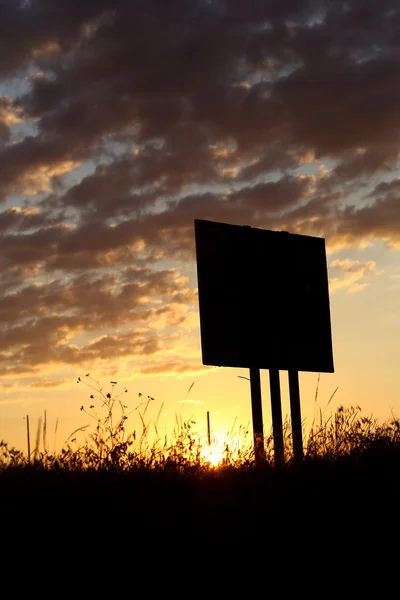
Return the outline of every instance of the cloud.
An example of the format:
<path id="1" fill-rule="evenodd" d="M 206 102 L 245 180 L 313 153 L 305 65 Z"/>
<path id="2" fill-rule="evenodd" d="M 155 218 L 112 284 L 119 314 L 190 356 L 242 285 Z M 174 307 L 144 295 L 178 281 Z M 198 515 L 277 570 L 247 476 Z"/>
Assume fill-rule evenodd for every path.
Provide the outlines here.
<path id="1" fill-rule="evenodd" d="M 11 134 L 11 126 L 21 121 L 22 119 L 22 111 L 17 107 L 12 99 L 6 96 L 0 96 L 0 145 L 5 142 L 9 141 Z"/>
<path id="2" fill-rule="evenodd" d="M 86 0 L 79 7 L 74 2 L 67 19 L 64 1 L 47 16 L 48 29 L 37 15 L 50 13 L 45 3 L 38 1 L 18 14 L 17 24 L 23 29 L 29 20 L 32 33 L 24 45 L 32 44 L 30 52 L 19 55 L 21 61 L 39 47 L 43 50 L 37 62 L 53 75 L 33 78 L 29 92 L 19 99 L 27 115 L 38 120 L 41 137 L 58 148 L 75 153 L 93 153 L 95 140 L 105 135 L 126 135 L 126 130 L 132 129 L 131 140 L 147 141 L 157 137 L 164 140 L 166 172 L 172 174 L 174 160 L 185 174 L 185 160 L 202 150 L 203 158 L 199 165 L 209 176 L 214 163 L 204 150 L 206 140 L 234 139 L 239 148 L 255 154 L 269 145 L 289 143 L 314 147 L 317 153 L 334 152 L 379 142 L 388 143 L 395 132 L 391 126 L 397 110 L 396 61 L 389 53 L 397 17 L 389 13 L 396 3 L 388 3 L 387 9 L 377 11 L 369 1 L 362 8 L 353 0 L 347 9 L 325 5 L 325 19 L 311 26 L 315 11 L 310 2 L 283 2 L 280 10 L 257 4 L 250 9 L 231 2 L 228 10 L 222 10 L 219 2 L 178 2 L 169 10 L 155 0 L 137 7 L 121 1 L 92 3 Z M 363 33 L 354 24 L 359 18 L 367 25 Z M 140 61 L 131 61 L 130 56 L 141 56 Z M 56 42 L 60 51 L 53 52 Z M 34 154 L 39 157 L 41 147 Z"/>
<path id="3" fill-rule="evenodd" d="M 185 373 L 185 356 L 165 359 L 164 345 L 179 328 L 192 331 L 195 306 L 193 219 L 201 218 L 326 237 L 328 250 L 359 247 L 381 239 L 391 248 L 400 247 L 399 157 L 400 89 L 398 84 L 400 13 L 396 0 L 350 0 L 344 3 L 278 0 L 259 2 L 193 0 L 130 2 L 123 0 L 32 0 L 28 3 L 0 2 L 0 79 L 3 91 L 0 97 L 0 259 L 0 338 L 7 368 L 21 373 L 53 363 L 100 360 L 123 358 L 129 355 L 152 357 L 151 365 L 140 364 L 145 373 Z M 366 263 L 335 263 L 333 285 L 351 291 L 359 290 L 377 270 Z"/>
<path id="4" fill-rule="evenodd" d="M 38 373 L 47 365 L 56 365 L 60 366 L 71 365 L 92 365 L 99 361 L 109 361 L 134 356 L 149 356 L 155 354 L 159 348 L 159 342 L 155 336 L 138 334 L 134 332 L 129 332 L 124 334 L 103 336 L 81 346 L 70 344 L 65 340 L 65 324 L 60 321 L 57 328 L 57 323 L 42 323 L 32 329 L 22 328 L 6 337 L 0 356 L 3 364 L 0 368 L 0 376 L 8 376 L 12 374 L 33 373 Z M 42 333 L 42 338 L 36 337 Z M 50 333 L 48 327 L 52 328 Z"/>
<path id="5" fill-rule="evenodd" d="M 39 379 L 30 383 L 28 387 L 36 389 L 47 389 L 61 386 L 67 382 L 67 380 L 63 379 L 64 380 L 52 381 L 43 379 Z"/>
<path id="6" fill-rule="evenodd" d="M 3 373 L 19 372 L 24 364 L 28 371 L 50 364 L 91 364 L 98 359 L 103 360 L 136 355 L 146 356 L 157 353 L 164 345 L 155 333 L 153 322 L 163 320 L 161 329 L 178 323 L 182 325 L 193 301 L 187 280 L 174 270 L 153 272 L 149 269 L 137 269 L 129 268 L 121 273 L 121 280 L 112 275 L 92 279 L 86 275 L 79 275 L 68 280 L 57 279 L 45 284 L 26 285 L 17 291 L 12 291 L 0 299 L 0 324 L 1 356 L 8 359 Z M 130 331 L 96 336 L 95 332 L 102 329 L 117 329 L 131 327 Z M 91 338 L 87 343 L 76 344 L 73 340 L 84 333 Z M 146 324 L 150 329 L 141 330 Z"/>
<path id="7" fill-rule="evenodd" d="M 329 283 L 331 291 L 335 291 L 342 288 L 351 293 L 357 292 L 363 290 L 370 283 L 366 279 L 379 274 L 376 271 L 376 261 L 371 261 L 361 262 L 357 260 L 345 259 L 336 259 L 330 263 L 329 268 L 330 270 L 340 274 L 329 278 Z"/>
<path id="8" fill-rule="evenodd" d="M 199 360 L 195 361 L 186 360 L 171 361 L 167 361 L 158 363 L 151 363 L 147 366 L 142 368 L 140 372 L 145 375 L 187 375 L 194 374 L 198 375 L 204 373 L 214 370 L 214 367 L 203 366 Z"/>

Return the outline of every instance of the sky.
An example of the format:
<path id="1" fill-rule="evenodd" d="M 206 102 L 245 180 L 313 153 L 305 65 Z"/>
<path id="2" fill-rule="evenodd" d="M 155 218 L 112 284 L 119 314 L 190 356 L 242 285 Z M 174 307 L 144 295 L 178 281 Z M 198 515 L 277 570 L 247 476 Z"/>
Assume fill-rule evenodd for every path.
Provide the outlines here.
<path id="1" fill-rule="evenodd" d="M 321 374 L 316 401 L 318 373 L 300 373 L 302 412 L 306 431 L 320 410 L 326 418 L 339 406 L 359 405 L 363 413 L 384 420 L 400 413 L 400 154 L 400 8 L 396 0 L 303 1 L 181 0 L 2 0 L 0 10 L 0 438 L 22 449 L 26 448 L 26 414 L 34 427 L 46 409 L 49 443 L 58 449 L 73 430 L 92 422 L 79 407 L 88 405 L 91 391 L 84 382 L 124 393 L 124 402 L 133 410 L 143 398 L 152 397 L 145 417 L 169 435 L 177 419 L 193 420 L 202 432 L 208 410 L 215 437 L 251 423 L 248 371 L 202 366 L 194 240 L 194 218 L 325 237 L 327 248 L 335 374 Z M 265 431 L 271 428 L 267 371 L 262 373 Z M 288 415 L 287 374 L 282 372 L 283 413 Z M 133 411 L 129 427 L 140 426 L 137 413 Z"/>

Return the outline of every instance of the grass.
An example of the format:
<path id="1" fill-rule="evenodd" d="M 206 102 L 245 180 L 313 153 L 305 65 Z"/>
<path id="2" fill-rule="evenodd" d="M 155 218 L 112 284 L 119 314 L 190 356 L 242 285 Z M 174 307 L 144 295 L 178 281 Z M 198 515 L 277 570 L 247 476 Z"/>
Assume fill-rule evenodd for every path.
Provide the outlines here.
<path id="1" fill-rule="evenodd" d="M 96 470 L 101 471 L 114 470 L 119 472 L 142 468 L 149 469 L 175 468 L 182 471 L 213 468 L 217 453 L 221 464 L 233 466 L 253 461 L 253 452 L 249 432 L 242 426 L 232 427 L 223 446 L 219 446 L 215 438 L 211 438 L 211 444 L 207 444 L 206 437 L 195 433 L 193 427 L 196 423 L 192 420 L 185 421 L 179 416 L 175 415 L 175 426 L 170 436 L 160 436 L 158 428 L 163 403 L 159 406 L 156 418 L 147 420 L 149 406 L 156 402 L 152 396 L 145 397 L 139 392 L 137 404 L 133 408 L 125 404 L 124 395 L 129 391 L 125 388 L 118 394 L 114 393 L 117 382 L 110 382 L 111 390 L 106 393 L 99 383 L 88 374 L 82 379 L 78 377 L 77 383 L 86 385 L 92 391 L 88 396 L 88 402 L 80 407 L 81 412 L 88 417 L 90 423 L 74 430 L 67 439 L 62 450 L 59 454 L 49 452 L 46 446 L 47 433 L 46 412 L 43 420 L 39 419 L 36 435 L 36 444 L 29 459 L 15 449 L 9 450 L 7 444 L 3 443 L 0 458 L 0 471 L 8 467 L 23 467 L 47 469 L 58 469 L 87 471 Z M 43 449 L 39 449 L 41 439 L 43 439 Z M 136 427 L 128 425 L 135 421 Z M 43 422 L 43 436 L 41 430 Z"/>
<path id="2" fill-rule="evenodd" d="M 159 408 L 156 419 L 145 421 L 149 405 L 155 402 L 151 396 L 144 398 L 139 392 L 137 406 L 129 408 L 124 399 L 127 389 L 116 395 L 115 390 L 116 382 L 110 382 L 111 391 L 105 393 L 101 385 L 87 374 L 84 379 L 78 378 L 77 383 L 86 385 L 91 391 L 87 404 L 82 405 L 80 410 L 89 418 L 94 426 L 90 431 L 90 423 L 72 432 L 60 453 L 50 453 L 47 447 L 47 430 L 46 411 L 43 420 L 39 419 L 34 450 L 29 458 L 16 448 L 10 448 L 6 442 L 0 441 L 0 473 L 10 470 L 61 470 L 74 472 L 101 471 L 129 472 L 141 469 L 159 471 L 165 469 L 175 469 L 181 473 L 202 473 L 218 469 L 250 470 L 256 468 L 251 433 L 241 426 L 235 429 L 235 423 L 222 446 L 218 447 L 215 438 L 209 446 L 206 437 L 193 432 L 194 421 L 185 422 L 177 416 L 174 430 L 170 439 L 159 435 L 158 424 L 163 404 Z M 336 413 L 325 419 L 321 410 L 317 421 L 315 417 L 304 443 L 304 463 L 316 462 L 335 463 L 395 455 L 400 452 L 400 421 L 395 418 L 382 424 L 372 417 L 362 416 L 360 406 L 345 408 L 340 406 Z M 285 468 L 293 466 L 292 444 L 290 423 L 286 420 L 284 426 Z M 264 439 L 265 455 L 264 469 L 272 469 L 274 465 L 273 434 Z M 128 430 L 127 421 L 136 417 L 137 428 Z M 213 452 L 219 456 L 218 466 L 212 459 Z M 43 449 L 39 450 L 41 438 Z"/>
<path id="3" fill-rule="evenodd" d="M 154 398 L 139 395 L 137 404 L 130 410 L 124 402 L 126 390 L 117 395 L 114 381 L 108 394 L 89 376 L 77 381 L 90 387 L 88 400 L 80 409 L 91 423 L 72 433 L 61 453 L 50 453 L 46 448 L 49 430 L 38 432 L 31 460 L 4 442 L 0 442 L 0 511 L 18 524 L 23 516 L 24 526 L 39 527 L 50 536 L 54 529 L 65 540 L 89 528 L 91 535 L 126 536 L 157 539 L 161 534 L 165 539 L 196 540 L 224 539 L 224 544 L 241 538 L 256 541 L 281 538 L 296 531 L 305 544 L 303 529 L 323 532 L 327 522 L 333 523 L 333 538 L 345 527 L 367 529 L 371 535 L 372 522 L 380 515 L 396 515 L 400 499 L 400 422 L 395 418 L 383 424 L 363 415 L 358 407 L 340 408 L 326 420 L 321 412 L 309 431 L 304 443 L 305 457 L 301 464 L 292 461 L 290 423 L 285 424 L 285 466 L 274 467 L 272 435 L 265 439 L 265 463 L 256 468 L 249 431 L 232 428 L 221 450 L 221 459 L 217 468 L 211 463 L 207 439 L 195 433 L 192 422 L 183 422 L 177 417 L 175 430 L 171 440 L 159 435 L 158 422 L 162 406 L 154 420 L 146 419 Z"/>

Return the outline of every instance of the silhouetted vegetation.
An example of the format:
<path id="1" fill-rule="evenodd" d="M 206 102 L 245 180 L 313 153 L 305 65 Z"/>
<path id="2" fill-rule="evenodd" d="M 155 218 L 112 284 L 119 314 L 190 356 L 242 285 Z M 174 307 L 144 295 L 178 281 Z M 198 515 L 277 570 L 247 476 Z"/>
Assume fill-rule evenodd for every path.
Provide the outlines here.
<path id="1" fill-rule="evenodd" d="M 388 514 L 396 510 L 400 499 L 399 471 L 400 463 L 400 422 L 394 419 L 381 425 L 371 417 L 362 416 L 359 407 L 340 408 L 330 418 L 314 423 L 306 441 L 304 462 L 296 465 L 291 458 L 290 428 L 285 426 L 286 465 L 280 468 L 274 468 L 272 437 L 266 439 L 266 462 L 256 468 L 248 432 L 241 430 L 242 443 L 237 445 L 238 435 L 234 431 L 224 445 L 218 466 L 212 465 L 206 441 L 193 432 L 193 423 L 177 421 L 172 442 L 159 437 L 157 427 L 158 418 L 146 423 L 146 411 L 153 399 L 140 397 L 137 407 L 129 410 L 122 400 L 123 393 L 116 397 L 113 392 L 105 394 L 99 386 L 96 396 L 91 393 L 89 406 L 82 405 L 81 410 L 94 419 L 95 429 L 79 442 L 82 431 L 74 432 L 61 452 L 57 454 L 35 447 L 30 460 L 19 451 L 0 442 L 0 497 L 2 513 L 18 519 L 29 514 L 47 529 L 55 524 L 63 529 L 87 522 L 96 527 L 121 527 L 124 532 L 162 532 L 177 536 L 188 530 L 200 539 L 220 534 L 232 539 L 236 536 L 258 539 L 284 528 L 317 526 L 320 519 L 339 519 L 341 527 L 357 515 L 358 521 L 381 512 Z M 139 416 L 140 430 L 127 432 L 127 421 L 133 412 Z"/>

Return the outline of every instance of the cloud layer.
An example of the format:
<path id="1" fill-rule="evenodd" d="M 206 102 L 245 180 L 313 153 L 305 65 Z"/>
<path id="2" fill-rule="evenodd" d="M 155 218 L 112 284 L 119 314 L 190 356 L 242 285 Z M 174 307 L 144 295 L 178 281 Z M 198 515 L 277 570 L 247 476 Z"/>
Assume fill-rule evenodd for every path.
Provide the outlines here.
<path id="1" fill-rule="evenodd" d="M 379 239 L 394 247 L 400 245 L 400 214 L 398 170 L 400 121 L 400 9 L 396 0 L 350 0 L 346 2 L 291 0 L 253 1 L 187 0 L 67 0 L 2 1 L 0 7 L 0 253 L 1 274 L 0 325 L 2 374 L 39 372 L 45 365 L 86 363 L 137 354 L 154 358 L 142 370 L 181 370 L 182 356 L 169 356 L 168 341 L 182 327 L 190 328 L 197 305 L 193 275 L 193 218 L 203 218 L 324 236 L 332 248 L 357 246 Z M 336 263 L 355 286 L 354 264 Z"/>

